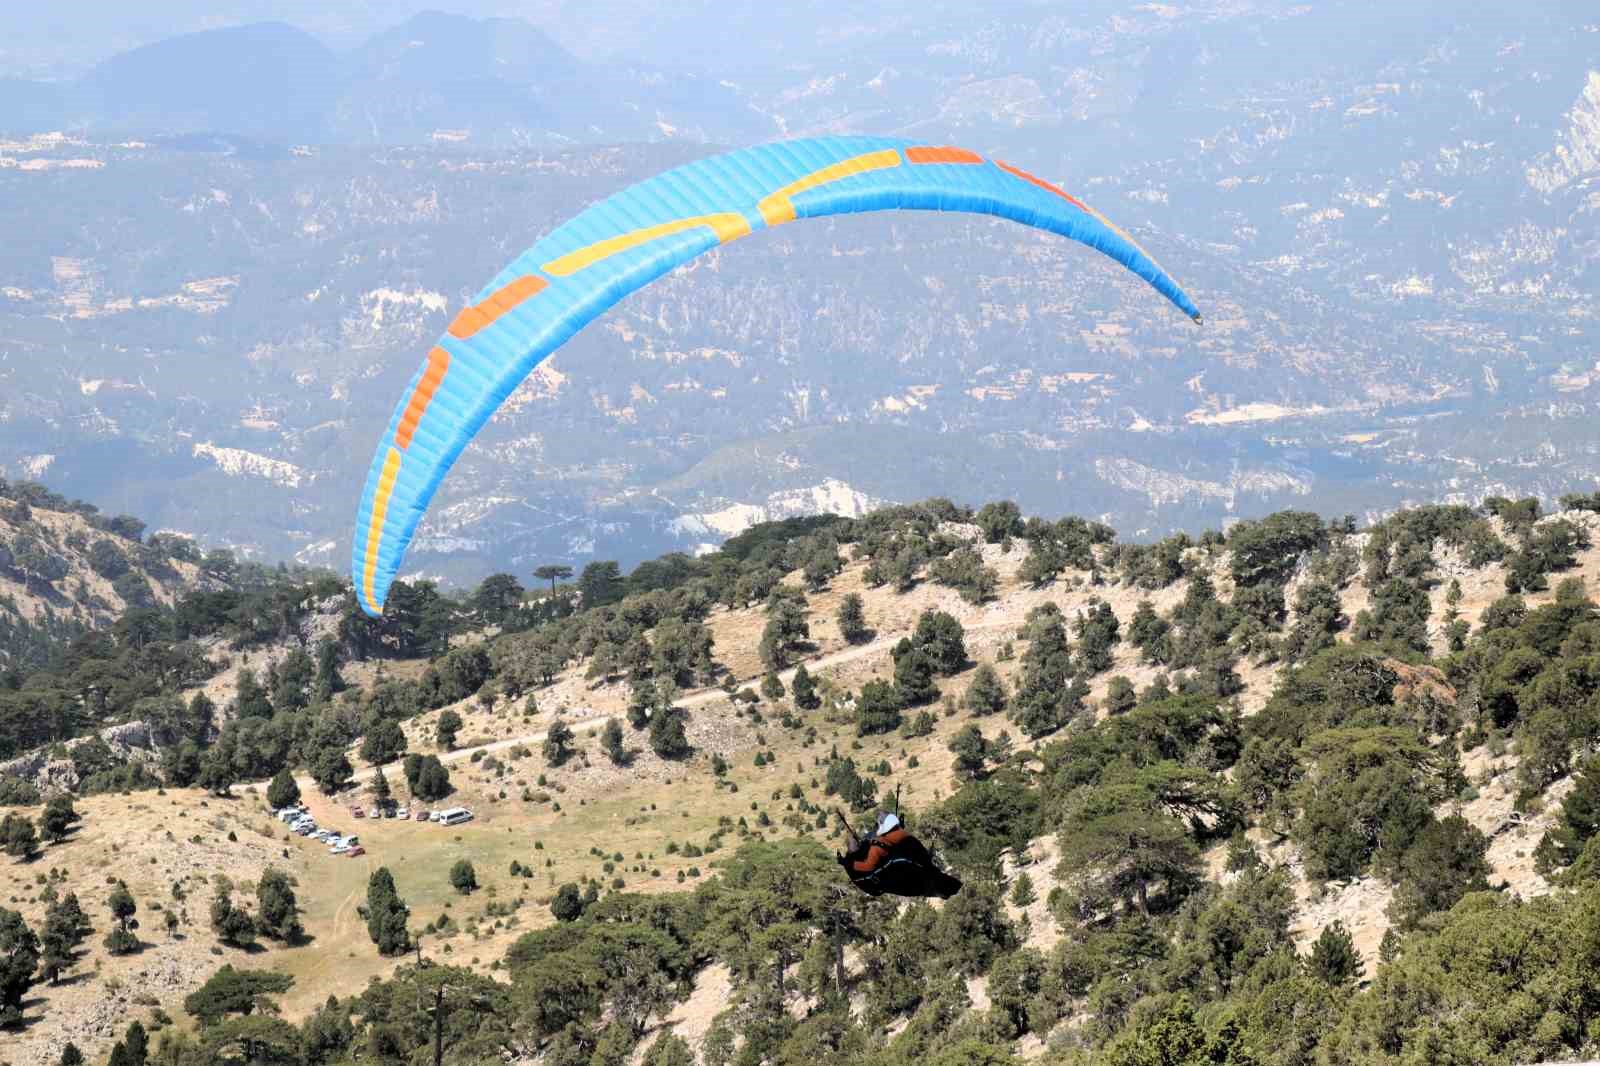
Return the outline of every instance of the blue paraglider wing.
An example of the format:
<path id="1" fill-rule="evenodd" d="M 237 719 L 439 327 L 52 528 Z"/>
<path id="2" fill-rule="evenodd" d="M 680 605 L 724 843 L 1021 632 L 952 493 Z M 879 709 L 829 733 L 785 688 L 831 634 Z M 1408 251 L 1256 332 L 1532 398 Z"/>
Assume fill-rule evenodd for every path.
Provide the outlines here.
<path id="1" fill-rule="evenodd" d="M 1001 217 L 1077 240 L 1109 256 L 1143 279 L 1198 323 L 1201 313 L 1183 290 L 1134 240 L 1089 206 L 1055 186 L 1010 165 L 958 148 L 871 137 L 828 137 L 766 144 L 696 161 L 655 176 L 589 207 L 516 258 L 453 321 L 410 381 L 377 448 L 360 502 L 352 551 L 352 575 L 362 609 L 377 617 L 427 505 L 464 447 L 536 365 L 620 299 L 709 248 L 794 219 L 889 209 L 971 212 Z"/>

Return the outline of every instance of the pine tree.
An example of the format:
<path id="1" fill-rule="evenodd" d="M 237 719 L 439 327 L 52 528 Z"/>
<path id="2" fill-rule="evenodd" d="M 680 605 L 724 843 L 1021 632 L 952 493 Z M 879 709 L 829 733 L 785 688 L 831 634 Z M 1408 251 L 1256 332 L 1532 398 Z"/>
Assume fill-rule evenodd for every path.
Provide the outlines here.
<path id="1" fill-rule="evenodd" d="M 298 942 L 303 936 L 303 929 L 298 917 L 297 901 L 287 874 L 273 867 L 268 867 L 257 882 L 257 915 L 261 933 L 270 938 L 290 943 Z"/>
<path id="2" fill-rule="evenodd" d="M 980 717 L 1003 712 L 1006 706 L 1007 696 L 1004 684 L 992 666 L 986 663 L 979 666 L 974 673 L 963 698 L 963 704 L 972 715 Z"/>
<path id="3" fill-rule="evenodd" d="M 890 732 L 899 727 L 902 720 L 903 700 L 897 686 L 878 680 L 871 680 L 864 684 L 856 702 L 857 733 L 862 736 Z"/>
<path id="4" fill-rule="evenodd" d="M 270 781 L 268 791 L 268 803 L 274 810 L 297 806 L 301 800 L 301 794 L 293 775 L 288 768 L 284 766 Z"/>
<path id="5" fill-rule="evenodd" d="M 813 710 L 820 706 L 821 701 L 816 691 L 813 679 L 803 662 L 796 667 L 790 686 L 790 692 L 795 706 L 801 710 Z"/>
<path id="6" fill-rule="evenodd" d="M 146 1066 L 148 1059 L 148 1036 L 143 1026 L 139 1021 L 135 1020 L 130 1025 L 125 1035 L 122 1045 L 126 1050 L 127 1061 L 130 1066 Z"/>
<path id="7" fill-rule="evenodd" d="M 0 1029 L 13 1027 L 22 1021 L 22 1006 L 27 992 L 34 983 L 39 956 L 39 940 L 18 912 L 0 907 Z"/>
<path id="8" fill-rule="evenodd" d="M 850 593 L 842 599 L 837 615 L 837 621 L 841 635 L 848 643 L 855 644 L 863 642 L 870 634 L 865 619 L 863 600 L 859 594 Z"/>
<path id="9" fill-rule="evenodd" d="M 410 949 L 411 942 L 406 926 L 409 910 L 398 895 L 392 875 L 386 867 L 380 867 L 370 875 L 366 903 L 368 934 L 383 956 L 393 956 L 403 954 Z"/>
<path id="10" fill-rule="evenodd" d="M 1073 672 L 1065 628 L 1057 614 L 1040 619 L 1031 629 L 1029 647 L 1023 656 L 1020 682 L 1010 708 L 1011 717 L 1029 738 L 1036 739 L 1056 731 L 1066 725 L 1081 703 L 1082 683 L 1071 681 Z"/>
<path id="11" fill-rule="evenodd" d="M 49 801 L 39 818 L 39 828 L 43 836 L 52 843 L 58 843 L 66 838 L 74 824 L 80 820 L 80 816 L 74 807 L 70 795 L 57 795 Z"/>
<path id="12" fill-rule="evenodd" d="M 543 756 L 547 765 L 553 768 L 562 766 L 571 757 L 574 734 L 570 727 L 558 717 L 548 728 L 543 746 Z"/>
<path id="13" fill-rule="evenodd" d="M 436 739 L 437 745 L 441 750 L 448 751 L 453 750 L 456 746 L 458 734 L 463 724 L 461 717 L 456 711 L 448 709 L 441 713 L 436 726 Z"/>
<path id="14" fill-rule="evenodd" d="M 105 945 L 112 955 L 126 954 L 137 948 L 138 942 L 130 927 L 137 910 L 137 904 L 125 883 L 118 881 L 117 885 L 108 899 L 108 906 L 117 924 L 105 940 Z"/>
<path id="15" fill-rule="evenodd" d="M 316 669 L 313 690 L 316 702 L 326 702 L 345 688 L 345 683 L 339 671 L 339 661 L 338 646 L 332 639 L 325 638 L 317 644 Z"/>
<path id="16" fill-rule="evenodd" d="M 384 719 L 375 723 L 364 739 L 359 751 L 360 757 L 369 764 L 378 765 L 394 761 L 405 751 L 407 742 L 399 723 L 391 719 Z"/>
<path id="17" fill-rule="evenodd" d="M 255 920 L 248 912 L 234 904 L 230 890 L 223 888 L 218 891 L 210 906 L 210 921 L 212 929 L 224 944 L 244 947 L 256 943 L 257 927 Z"/>
<path id="18" fill-rule="evenodd" d="M 7 814 L 0 822 L 0 843 L 7 855 L 26 861 L 32 858 L 38 849 L 38 837 L 32 820 L 15 814 Z"/>
<path id="19" fill-rule="evenodd" d="M 59 901 L 49 907 L 40 941 L 41 955 L 39 962 L 41 976 L 54 985 L 60 977 L 71 969 L 74 961 L 74 949 L 83 937 L 79 924 L 80 916 L 75 916 L 63 907 Z M 76 904 L 76 896 L 69 896 L 74 908 Z"/>
<path id="20" fill-rule="evenodd" d="M 375 769 L 369 787 L 374 800 L 380 808 L 388 805 L 392 799 L 391 789 L 381 765 Z"/>
<path id="21" fill-rule="evenodd" d="M 353 770 L 342 748 L 329 747 L 322 750 L 315 756 L 312 765 L 312 775 L 320 790 L 327 795 L 332 795 L 348 786 L 353 776 Z"/>
<path id="22" fill-rule="evenodd" d="M 415 798 L 425 801 L 434 801 L 448 796 L 453 789 L 447 770 L 437 756 L 430 754 L 421 758 L 415 785 L 410 789 Z"/>
<path id="23" fill-rule="evenodd" d="M 1306 963 L 1307 972 L 1315 978 L 1333 986 L 1342 988 L 1352 985 L 1361 971 L 1361 960 L 1355 949 L 1352 936 L 1341 921 L 1335 920 L 1323 930 L 1315 942 Z"/>
<path id="24" fill-rule="evenodd" d="M 948 743 L 948 748 L 955 757 L 953 767 L 956 773 L 963 778 L 971 780 L 982 777 L 988 754 L 986 740 L 976 724 L 969 723 L 954 735 Z"/>
<path id="25" fill-rule="evenodd" d="M 1124 676 L 1116 675 L 1109 680 L 1104 705 L 1106 712 L 1111 715 L 1121 715 L 1131 710 L 1137 705 L 1137 696 L 1132 682 Z"/>
<path id="26" fill-rule="evenodd" d="M 652 750 L 663 759 L 682 759 L 692 752 L 686 733 L 686 713 L 680 708 L 669 706 L 659 710 L 651 717 L 649 737 Z"/>
<path id="27" fill-rule="evenodd" d="M 574 883 L 564 883 L 558 890 L 550 905 L 553 916 L 560 922 L 571 922 L 581 916 L 584 906 L 578 885 Z"/>
<path id="28" fill-rule="evenodd" d="M 608 719 L 601 736 L 601 748 L 614 765 L 623 766 L 629 762 L 629 755 L 625 745 L 623 730 L 617 719 L 613 717 Z"/>
<path id="29" fill-rule="evenodd" d="M 196 782 L 200 787 L 217 796 L 228 796 L 237 778 L 236 771 L 229 753 L 223 745 L 219 744 L 207 749 L 201 758 L 199 775 Z"/>
<path id="30" fill-rule="evenodd" d="M 892 651 L 894 666 L 894 683 L 903 706 L 918 706 L 937 698 L 938 690 L 935 680 L 935 664 L 928 652 L 916 645 L 908 638 L 903 638 Z"/>
<path id="31" fill-rule="evenodd" d="M 1545 833 L 1535 853 L 1536 867 L 1541 874 L 1548 874 L 1561 867 L 1570 866 L 1582 852 L 1587 841 L 1600 831 L 1600 759 L 1593 759 L 1583 765 L 1575 777 L 1573 787 L 1563 799 L 1558 823 Z"/>

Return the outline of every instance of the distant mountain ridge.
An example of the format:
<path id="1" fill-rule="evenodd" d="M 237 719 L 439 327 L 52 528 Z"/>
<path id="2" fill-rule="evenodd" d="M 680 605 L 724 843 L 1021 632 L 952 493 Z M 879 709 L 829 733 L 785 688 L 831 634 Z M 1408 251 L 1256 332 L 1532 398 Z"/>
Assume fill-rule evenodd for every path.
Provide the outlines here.
<path id="1" fill-rule="evenodd" d="M 301 29 L 281 22 L 264 22 L 181 35 L 115 55 L 70 84 L 0 79 L 0 132 L 14 135 L 61 127 L 101 135 L 172 135 L 207 133 L 240 136 L 289 145 L 339 143 L 407 144 L 445 139 L 507 145 L 578 140 L 648 140 L 674 136 L 734 138 L 772 132 L 771 122 L 742 106 L 729 89 L 688 74 L 664 75 L 617 66 L 585 64 L 532 24 L 516 19 L 477 19 L 430 11 L 418 15 L 347 52 L 335 52 Z"/>
<path id="2" fill-rule="evenodd" d="M 334 57 L 343 81 L 327 146 L 233 133 L 27 135 L 0 142 L 0 329 L 0 475 L 49 479 L 71 493 L 256 555 L 342 568 L 350 557 L 350 520 L 376 437 L 429 345 L 476 290 L 518 252 L 599 197 L 718 148 L 698 140 L 759 107 L 769 130 L 856 129 L 962 144 L 1052 179 L 1136 234 L 1207 311 L 1202 330 L 1176 319 L 1089 251 L 972 218 L 885 213 L 800 224 L 717 250 L 637 293 L 577 336 L 514 393 L 447 478 L 409 557 L 420 573 L 461 580 L 541 563 L 694 551 L 748 517 L 940 495 L 970 501 L 1005 493 L 1036 514 L 1093 514 L 1138 537 L 1296 506 L 1368 516 L 1409 501 L 1588 491 L 1599 476 L 1595 271 L 1600 261 L 1600 21 L 1580 5 L 1478 5 L 1394 4 L 1392 34 L 1375 34 L 1376 8 L 1266 0 L 1049 6 L 940 0 L 908 17 L 882 6 L 806 30 L 818 3 L 775 10 L 706 1 L 641 24 L 657 37 L 621 62 L 515 22 L 422 16 Z M 626 63 L 677 54 L 737 83 L 725 97 L 700 94 L 704 78 L 664 74 L 631 97 Z M 597 0 L 591 15 L 639 31 L 640 0 Z M 537 109 L 584 127 L 563 147 Z M 732 58 L 689 48 L 703 38 L 740 42 Z M 654 143 L 601 143 L 621 129 Z M 687 115 L 735 102 L 696 128 Z"/>

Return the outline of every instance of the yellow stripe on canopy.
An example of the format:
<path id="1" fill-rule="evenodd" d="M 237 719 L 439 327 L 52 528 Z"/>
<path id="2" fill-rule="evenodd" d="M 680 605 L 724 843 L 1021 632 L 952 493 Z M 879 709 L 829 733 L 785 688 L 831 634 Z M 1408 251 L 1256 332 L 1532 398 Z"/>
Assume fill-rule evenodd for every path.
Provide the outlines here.
<path id="1" fill-rule="evenodd" d="M 901 163 L 900 153 L 894 149 L 886 149 L 856 156 L 817 170 L 763 198 L 757 206 L 768 226 L 774 226 L 794 220 L 796 213 L 791 197 L 807 190 L 863 173 L 896 167 Z"/>
<path id="2" fill-rule="evenodd" d="M 401 452 L 390 446 L 377 487 L 369 523 L 363 577 L 363 593 L 374 614 L 382 610 L 374 595 L 374 581 L 380 544 L 388 505 L 401 463 Z"/>
<path id="3" fill-rule="evenodd" d="M 690 217 L 639 229 L 599 241 L 544 264 L 543 271 L 558 277 L 570 276 L 595 263 L 648 242 L 686 230 L 702 226 L 711 228 L 720 242 L 725 243 L 751 233 L 751 223 L 741 214 L 733 212 Z"/>

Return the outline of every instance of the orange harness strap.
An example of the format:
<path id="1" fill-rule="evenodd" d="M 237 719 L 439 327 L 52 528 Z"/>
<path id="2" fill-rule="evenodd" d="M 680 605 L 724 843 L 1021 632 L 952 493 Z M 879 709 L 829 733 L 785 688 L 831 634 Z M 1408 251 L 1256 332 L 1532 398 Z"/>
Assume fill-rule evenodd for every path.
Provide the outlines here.
<path id="1" fill-rule="evenodd" d="M 868 874 L 877 869 L 887 858 L 891 849 L 900 844 L 908 835 L 903 828 L 897 827 L 873 841 L 863 859 L 849 863 L 850 869 L 853 873 Z"/>

